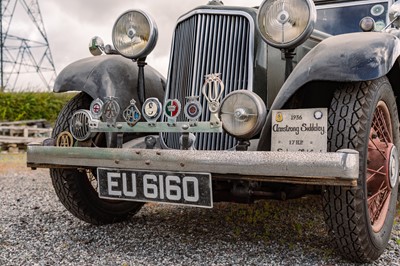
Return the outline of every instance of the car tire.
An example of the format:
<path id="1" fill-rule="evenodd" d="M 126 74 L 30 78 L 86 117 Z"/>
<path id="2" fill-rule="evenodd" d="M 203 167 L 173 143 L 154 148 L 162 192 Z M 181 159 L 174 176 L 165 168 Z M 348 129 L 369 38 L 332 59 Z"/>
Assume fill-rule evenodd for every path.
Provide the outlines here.
<path id="1" fill-rule="evenodd" d="M 50 169 L 50 174 L 53 186 L 58 197 L 61 202 L 66 208 L 70 212 L 78 218 L 86 222 L 97 225 L 118 222 L 122 221 L 137 213 L 143 205 L 143 203 L 118 201 L 112 201 L 100 199 L 93 184 L 96 183 L 95 177 L 96 173 L 96 169 L 88 169 L 84 170 L 72 169 Z M 82 92 L 69 101 L 59 114 L 54 127 L 52 135 L 55 140 L 61 132 L 69 131 L 69 122 L 74 112 L 80 109 L 89 109 L 92 98 L 87 94 Z"/>
<path id="2" fill-rule="evenodd" d="M 375 260 L 383 253 L 389 241 L 396 211 L 396 205 L 399 181 L 398 173 L 399 161 L 397 150 L 399 146 L 399 126 L 398 115 L 395 98 L 390 84 L 386 76 L 373 81 L 342 84 L 340 88 L 335 91 L 329 112 L 328 123 L 328 150 L 333 152 L 342 149 L 353 149 L 359 151 L 359 174 L 356 187 L 349 187 L 331 186 L 323 188 L 323 201 L 324 217 L 330 234 L 337 248 L 344 257 L 356 262 L 367 262 Z"/>

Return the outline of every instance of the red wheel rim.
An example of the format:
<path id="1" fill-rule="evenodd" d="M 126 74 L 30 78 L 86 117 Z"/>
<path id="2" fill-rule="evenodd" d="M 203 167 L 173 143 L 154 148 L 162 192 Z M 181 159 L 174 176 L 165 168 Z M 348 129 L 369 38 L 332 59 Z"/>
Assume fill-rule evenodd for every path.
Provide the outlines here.
<path id="1" fill-rule="evenodd" d="M 374 113 L 369 136 L 368 149 L 366 187 L 367 185 L 367 200 L 370 220 L 373 231 L 378 232 L 382 229 L 389 209 L 389 205 L 393 183 L 397 183 L 398 169 L 398 159 L 397 150 L 393 142 L 392 126 L 389 109 L 385 103 L 380 101 L 377 106 Z"/>

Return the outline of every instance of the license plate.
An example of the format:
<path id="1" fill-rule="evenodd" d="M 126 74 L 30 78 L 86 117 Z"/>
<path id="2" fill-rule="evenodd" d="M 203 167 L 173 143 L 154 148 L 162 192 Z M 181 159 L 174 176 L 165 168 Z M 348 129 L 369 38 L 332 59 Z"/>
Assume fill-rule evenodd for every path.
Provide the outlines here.
<path id="1" fill-rule="evenodd" d="M 118 169 L 98 168 L 97 172 L 98 182 L 98 189 L 99 197 L 105 199 L 145 202 L 157 202 L 208 208 L 212 208 L 213 202 L 212 197 L 211 174 L 205 173 L 185 173 L 181 172 L 177 173 L 169 172 L 154 172 L 126 169 Z"/>
<path id="2" fill-rule="evenodd" d="M 318 108 L 316 109 L 302 109 L 280 110 L 272 110 L 272 123 L 271 146 L 271 151 L 289 151 L 312 152 L 327 152 L 327 114 L 328 112 L 326 108 Z"/>

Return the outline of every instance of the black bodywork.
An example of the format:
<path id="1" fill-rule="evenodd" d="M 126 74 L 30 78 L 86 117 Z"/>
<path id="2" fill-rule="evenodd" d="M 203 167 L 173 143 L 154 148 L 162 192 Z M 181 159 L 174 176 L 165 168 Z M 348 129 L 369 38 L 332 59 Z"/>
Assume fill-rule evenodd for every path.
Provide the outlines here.
<path id="1" fill-rule="evenodd" d="M 370 32 L 368 33 L 357 33 L 345 34 L 331 37 L 323 41 L 307 54 L 294 70 L 284 84 L 276 97 L 270 110 L 278 110 L 284 108 L 291 98 L 302 88 L 307 88 L 307 84 L 318 81 L 321 87 L 315 92 L 323 96 L 329 88 L 328 82 L 352 82 L 374 80 L 387 74 L 396 95 L 400 95 L 400 89 L 398 81 L 400 76 L 399 68 L 400 66 L 400 42 L 399 38 L 387 33 L 379 32 Z M 269 115 L 261 136 L 258 150 L 268 150 L 270 143 L 271 119 L 271 115 Z M 325 93 L 320 91 L 325 89 Z M 303 89 L 302 93 L 306 93 Z"/>
<path id="2" fill-rule="evenodd" d="M 178 21 L 184 21 L 191 14 L 198 14 L 206 12 L 212 14 L 230 14 L 239 12 L 254 21 L 250 35 L 254 38 L 249 60 L 250 68 L 252 75 L 245 86 L 237 89 L 249 89 L 257 93 L 265 102 L 269 110 L 283 108 L 301 88 L 303 93 L 307 93 L 308 84 L 317 81 L 322 85 L 333 82 L 347 82 L 372 80 L 388 74 L 396 95 L 400 93 L 400 89 L 397 84 L 400 76 L 400 43 L 397 30 L 391 34 L 382 32 L 352 33 L 331 37 L 323 41 L 302 58 L 303 54 L 307 53 L 313 45 L 313 37 L 316 33 L 304 45 L 297 48 L 299 55 L 296 59 L 299 63 L 286 81 L 284 79 L 285 63 L 284 59 L 278 60 L 282 55 L 281 51 L 265 44 L 256 28 L 257 9 L 208 5 L 199 7 L 182 16 Z M 136 63 L 117 55 L 108 55 L 83 59 L 68 66 L 61 72 L 56 81 L 54 92 L 77 91 L 83 91 L 90 95 L 93 99 L 113 96 L 117 97 L 121 106 L 127 106 L 132 98 L 137 99 L 138 68 Z M 172 86 L 177 86 L 178 78 L 184 76 L 186 81 L 182 86 L 189 86 L 196 82 L 201 84 L 202 78 L 195 80 L 188 79 L 186 69 L 178 69 L 171 63 L 167 81 L 155 70 L 149 66 L 145 66 L 145 77 L 146 97 L 157 97 L 162 101 Z M 257 150 L 270 150 L 270 115 L 268 117 L 261 135 Z M 325 89 L 329 91 L 329 84 L 312 91 L 322 95 Z M 172 46 L 171 62 L 179 55 Z M 202 70 L 206 73 L 218 72 L 219 68 Z M 318 4 L 326 1 L 317 1 Z"/>
<path id="3" fill-rule="evenodd" d="M 54 87 L 54 92 L 81 91 L 86 93 L 94 99 L 99 98 L 103 99 L 112 96 L 117 98 L 121 106 L 127 106 L 132 98 L 138 99 L 137 93 L 138 81 L 138 65 L 130 60 L 118 55 L 109 55 L 105 56 L 92 57 L 80 60 L 69 65 L 58 75 Z M 163 101 L 166 82 L 164 77 L 150 66 L 146 66 L 145 71 L 146 97 L 156 97 Z"/>

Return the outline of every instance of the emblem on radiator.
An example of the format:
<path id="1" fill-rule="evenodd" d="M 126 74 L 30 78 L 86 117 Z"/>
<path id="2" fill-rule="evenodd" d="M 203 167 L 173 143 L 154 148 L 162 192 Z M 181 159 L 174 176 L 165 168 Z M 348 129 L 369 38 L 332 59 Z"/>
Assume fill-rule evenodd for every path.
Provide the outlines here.
<path id="1" fill-rule="evenodd" d="M 208 103 L 208 107 L 210 112 L 211 112 L 210 117 L 210 123 L 211 127 L 218 127 L 221 122 L 218 116 L 218 112 L 220 107 L 220 100 L 222 96 L 225 89 L 224 84 L 220 77 L 222 73 L 216 73 L 210 74 L 205 76 L 205 82 L 202 88 L 202 93 Z"/>
<path id="2" fill-rule="evenodd" d="M 219 106 L 220 106 L 220 102 L 219 102 L 223 94 L 224 90 L 224 84 L 220 78 L 221 74 L 220 73 L 216 73 L 214 74 L 210 74 L 205 76 L 205 82 L 202 88 L 202 93 L 207 101 L 209 105 L 209 110 L 213 113 L 218 112 Z"/>
<path id="3" fill-rule="evenodd" d="M 92 101 L 91 106 L 90 104 L 90 109 L 91 115 L 93 119 L 100 119 L 101 116 L 103 111 L 103 105 L 104 105 L 103 101 L 99 98 L 95 99 L 97 100 Z"/>
<path id="4" fill-rule="evenodd" d="M 120 107 L 115 97 L 114 97 L 111 96 L 106 98 L 106 101 L 103 107 L 103 112 L 102 116 L 103 118 L 109 125 L 114 126 L 120 111 Z"/>
<path id="5" fill-rule="evenodd" d="M 56 146 L 59 147 L 72 147 L 73 145 L 73 138 L 70 132 L 66 131 L 64 131 L 59 134 L 56 141 Z"/>
<path id="6" fill-rule="evenodd" d="M 194 122 L 198 120 L 202 113 L 202 107 L 198 99 L 200 98 L 197 96 L 190 96 L 192 97 L 187 97 L 188 101 L 185 106 L 184 108 L 184 112 L 187 119 Z"/>
<path id="7" fill-rule="evenodd" d="M 124 118 L 128 125 L 132 127 L 141 119 L 141 114 L 135 103 L 137 102 L 133 99 L 130 101 L 130 105 L 124 110 L 123 115 Z"/>
<path id="8" fill-rule="evenodd" d="M 170 123 L 175 123 L 177 118 L 179 115 L 181 111 L 181 103 L 176 99 L 170 99 L 166 101 L 164 111 L 166 116 L 167 116 L 169 124 Z"/>
<path id="9" fill-rule="evenodd" d="M 160 102 L 157 98 L 152 97 L 147 99 L 146 100 L 143 105 L 142 110 L 143 115 L 147 122 L 151 123 L 155 123 L 158 119 L 160 116 L 162 112 L 162 105 Z"/>

